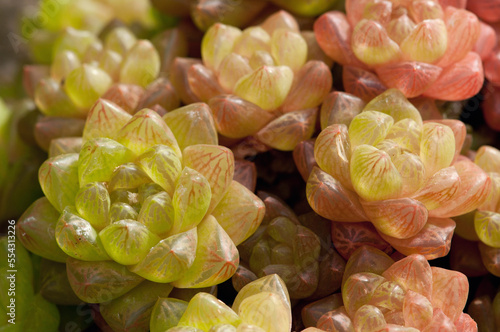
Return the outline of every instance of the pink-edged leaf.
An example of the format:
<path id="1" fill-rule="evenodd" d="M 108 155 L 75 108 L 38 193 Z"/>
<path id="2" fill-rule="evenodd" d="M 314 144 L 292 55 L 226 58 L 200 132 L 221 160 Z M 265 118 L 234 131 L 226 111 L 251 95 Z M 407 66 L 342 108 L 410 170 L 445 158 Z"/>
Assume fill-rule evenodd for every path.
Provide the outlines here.
<path id="1" fill-rule="evenodd" d="M 342 306 L 326 313 L 320 317 L 317 323 L 317 328 L 318 328 L 324 331 L 350 331 L 348 332 L 354 331 L 354 326 L 349 316 L 346 311 L 344 306 Z"/>
<path id="2" fill-rule="evenodd" d="M 356 193 L 345 188 L 340 182 L 330 175 L 318 168 L 314 167 L 308 180 L 306 190 L 307 198 L 311 207 L 320 215 L 328 219 L 336 221 L 364 221 L 368 220 L 362 208 L 359 198 Z"/>
<path id="3" fill-rule="evenodd" d="M 478 330 L 478 324 L 473 320 L 469 314 L 463 313 L 462 312 L 456 320 L 455 320 L 454 324 L 457 330 L 457 331 L 466 332 L 477 332 Z"/>
<path id="4" fill-rule="evenodd" d="M 405 239 L 413 236 L 421 230 L 427 222 L 428 212 L 423 203 L 411 198 L 401 198 L 399 199 L 392 199 L 379 201 L 369 202 L 362 201 L 361 203 L 366 214 L 377 230 L 389 236 L 401 239 Z"/>
<path id="5" fill-rule="evenodd" d="M 469 52 L 463 59 L 445 68 L 436 82 L 429 87 L 425 92 L 424 95 L 432 98 L 453 101 L 457 101 L 467 99 L 477 94 L 483 85 L 484 79 L 483 67 L 482 64 L 481 59 L 477 53 Z"/>
<path id="6" fill-rule="evenodd" d="M 452 7 L 445 8 L 446 26 L 448 34 L 448 44 L 445 55 L 439 60 L 438 65 L 444 68 L 464 58 L 468 52 L 472 51 L 475 44 L 479 36 L 480 30 L 479 20 L 476 15 L 464 9 L 459 9 Z"/>
<path id="7" fill-rule="evenodd" d="M 483 203 L 487 198 L 491 189 L 491 179 L 482 169 L 467 158 L 459 158 L 457 162 L 453 165 L 460 177 L 460 186 L 453 198 L 446 204 L 431 211 L 429 215 L 433 217 L 439 217 L 444 218 L 461 215 L 471 211 L 475 209 Z"/>
<path id="8" fill-rule="evenodd" d="M 326 54 L 336 62 L 345 65 L 363 66 L 360 61 L 356 58 L 352 52 L 350 39 L 352 34 L 352 29 L 345 14 L 337 11 L 331 11 L 324 14 L 317 19 L 314 24 L 314 31 L 319 45 Z"/>
<path id="9" fill-rule="evenodd" d="M 281 107 L 283 112 L 288 112 L 305 109 L 318 107 L 330 91 L 332 86 L 332 76 L 329 68 L 324 62 L 314 60 L 306 62 L 299 71 L 295 74 L 293 83 L 290 92 Z"/>
<path id="10" fill-rule="evenodd" d="M 405 326 L 417 328 L 420 330 L 429 324 L 432 319 L 433 315 L 433 308 L 431 302 L 424 296 L 409 289 L 405 296 L 403 304 L 403 314 Z"/>
<path id="11" fill-rule="evenodd" d="M 362 99 L 363 101 L 368 102 L 388 89 L 378 76 L 369 71 L 368 71 L 357 66 L 344 66 L 342 76 L 343 84 L 345 91 Z"/>
<path id="12" fill-rule="evenodd" d="M 265 144 L 273 148 L 284 151 L 292 151 L 298 143 L 304 140 L 310 139 L 314 132 L 317 114 L 317 108 L 310 108 L 287 113 L 271 121 L 256 134 L 256 138 Z"/>
<path id="13" fill-rule="evenodd" d="M 356 96 L 345 92 L 335 91 L 327 96 L 323 101 L 320 112 L 320 118 L 321 128 L 324 129 L 333 124 L 343 124 L 348 127 L 353 118 L 361 112 L 365 105 L 364 101 Z"/>
<path id="14" fill-rule="evenodd" d="M 453 332 L 457 331 L 451 319 L 445 315 L 441 309 L 437 308 L 438 309 L 434 309 L 432 321 L 421 331 L 424 332 Z"/>
<path id="15" fill-rule="evenodd" d="M 402 62 L 381 67 L 376 69 L 377 73 L 386 86 L 390 88 L 398 88 L 408 98 L 416 97 L 420 95 L 432 84 L 436 81 L 441 73 L 442 68 L 428 63 L 412 61 L 413 62 Z"/>
<path id="16" fill-rule="evenodd" d="M 411 290 L 424 296 L 429 300 L 431 300 L 432 292 L 432 269 L 425 257 L 421 255 L 413 254 L 396 262 L 390 267 L 382 273 L 382 276 L 389 280 L 397 283 L 402 286 L 406 291 Z"/>
<path id="17" fill-rule="evenodd" d="M 188 82 L 191 89 L 201 101 L 206 102 L 213 97 L 220 95 L 225 93 L 225 92 L 218 82 L 217 78 L 211 70 L 201 64 L 195 64 L 188 68 L 187 74 Z"/>
<path id="18" fill-rule="evenodd" d="M 415 199 L 423 203 L 429 211 L 429 216 L 434 216 L 432 210 L 438 208 L 447 204 L 450 200 L 454 199 L 461 183 L 459 174 L 453 166 L 441 169 L 437 172 L 429 178 L 428 178 L 423 187 L 412 196 Z"/>
<path id="19" fill-rule="evenodd" d="M 432 283 L 433 281 L 432 289 L 433 289 L 431 301 L 434 308 L 439 308 L 453 321 L 459 318 L 466 304 L 469 290 L 469 285 L 467 277 L 462 273 L 437 267 L 431 267 L 432 271 Z"/>
<path id="20" fill-rule="evenodd" d="M 314 157 L 320 168 L 338 180 L 345 187 L 350 190 L 353 190 L 350 173 L 351 146 L 350 144 L 348 130 L 346 126 L 342 124 L 334 124 L 324 129 L 317 137 L 314 147 Z"/>
<path id="21" fill-rule="evenodd" d="M 244 186 L 253 193 L 256 187 L 257 176 L 257 172 L 256 167 L 254 162 L 249 161 L 241 159 L 235 159 L 235 168 L 234 173 L 233 180 L 238 182 Z"/>
<path id="22" fill-rule="evenodd" d="M 371 246 L 363 246 L 359 248 L 352 254 L 347 263 L 345 269 L 342 282 L 342 285 L 344 285 L 347 279 L 352 275 L 358 273 L 364 272 L 368 272 L 380 275 L 390 267 L 394 264 L 394 260 L 385 253 Z"/>
<path id="23" fill-rule="evenodd" d="M 145 91 L 141 86 L 133 84 L 114 84 L 103 94 L 101 98 L 108 100 L 114 103 L 120 107 L 125 111 L 130 114 L 134 113 Z"/>
<path id="24" fill-rule="evenodd" d="M 355 223 L 347 222 L 332 222 L 331 229 L 331 234 L 333 243 L 336 249 L 345 259 L 349 259 L 353 253 L 359 248 L 363 246 L 368 246 L 376 248 L 388 254 L 391 254 L 393 250 L 390 244 L 387 243 L 378 233 L 372 223 L 368 222 L 359 222 Z"/>
<path id="25" fill-rule="evenodd" d="M 242 138 L 254 134 L 272 120 L 276 116 L 271 112 L 266 111 L 254 104 L 235 95 L 221 95 L 210 99 L 208 103 L 212 111 L 216 128 L 223 135 L 230 138 Z"/>
<path id="26" fill-rule="evenodd" d="M 315 166 L 318 166 L 315 159 L 314 154 L 315 139 L 310 139 L 301 142 L 297 145 L 293 151 L 293 158 L 296 166 L 303 179 L 306 183 L 309 176 Z"/>
<path id="27" fill-rule="evenodd" d="M 398 239 L 390 237 L 381 233 L 382 238 L 394 247 L 396 250 L 405 255 L 419 254 L 424 256 L 428 260 L 446 256 L 449 253 L 451 245 L 451 241 L 456 224 L 452 219 L 444 218 L 429 218 L 427 223 L 421 231 L 411 238 L 405 239 Z"/>
<path id="28" fill-rule="evenodd" d="M 87 119 L 83 133 L 83 137 L 84 141 L 94 138 L 105 137 L 115 139 L 119 130 L 133 117 L 119 106 L 111 101 L 104 99 L 99 99 L 90 110 L 88 114 Z"/>

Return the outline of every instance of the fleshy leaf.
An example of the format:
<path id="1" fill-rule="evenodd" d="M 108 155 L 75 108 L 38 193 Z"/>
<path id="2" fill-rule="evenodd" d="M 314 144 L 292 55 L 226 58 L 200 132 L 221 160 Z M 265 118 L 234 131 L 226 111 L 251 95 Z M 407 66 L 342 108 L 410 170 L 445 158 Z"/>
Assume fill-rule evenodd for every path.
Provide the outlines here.
<path id="1" fill-rule="evenodd" d="M 62 212 L 66 206 L 74 204 L 75 197 L 79 189 L 78 176 L 78 154 L 74 153 L 70 154 L 65 154 L 46 160 L 40 167 L 38 175 L 40 185 L 45 195 L 54 208 L 60 212 Z"/>
<path id="2" fill-rule="evenodd" d="M 453 321 L 459 318 L 466 304 L 469 291 L 469 285 L 467 277 L 463 274 L 461 272 L 449 270 L 437 267 L 431 267 L 432 271 L 432 283 L 433 281 L 432 290 L 433 288 L 431 303 L 432 301 L 433 308 L 439 308 Z"/>
<path id="3" fill-rule="evenodd" d="M 342 286 L 342 295 L 345 308 L 351 317 L 353 317 L 357 310 L 370 300 L 375 289 L 382 284 L 385 280 L 382 276 L 368 272 L 364 272 L 362 273 L 357 273 L 350 276 Z"/>
<path id="4" fill-rule="evenodd" d="M 341 183 L 346 188 L 353 191 L 350 175 L 350 171 L 349 162 L 351 158 L 351 148 L 347 128 L 345 125 L 340 125 L 334 124 L 321 131 L 321 132 L 318 136 L 314 145 L 314 157 L 319 166 L 323 170 Z"/>
<path id="5" fill-rule="evenodd" d="M 196 103 L 168 112 L 163 118 L 173 133 L 178 143 L 181 150 L 182 150 L 188 146 L 196 144 L 208 144 L 217 145 L 218 143 L 217 133 L 213 118 L 211 114 L 210 109 L 206 104 Z"/>
<path id="6" fill-rule="evenodd" d="M 420 157 L 425 167 L 427 176 L 430 176 L 443 168 L 450 166 L 455 154 L 455 137 L 450 127 L 432 122 L 424 123 L 422 130 L 422 136 L 420 146 Z"/>
<path id="7" fill-rule="evenodd" d="M 149 183 L 152 181 L 148 176 L 137 164 L 133 163 L 127 163 L 117 167 L 113 172 L 112 176 L 108 183 L 108 190 L 111 192 L 117 189 L 131 189 L 136 188 L 145 183 Z"/>
<path id="8" fill-rule="evenodd" d="M 416 61 L 429 63 L 433 63 L 440 59 L 445 54 L 448 44 L 448 36 L 444 22 L 440 19 L 429 19 L 418 23 L 405 39 L 401 43 L 401 50 L 404 56 L 404 58 L 410 61 Z"/>
<path id="9" fill-rule="evenodd" d="M 494 147 L 483 145 L 477 151 L 474 162 L 486 172 L 498 172 L 498 168 L 500 165 L 500 151 Z"/>
<path id="10" fill-rule="evenodd" d="M 294 75 L 291 69 L 285 66 L 263 66 L 252 73 L 241 78 L 236 84 L 234 90 L 234 94 L 255 104 L 265 110 L 274 110 L 283 104 L 291 88 Z"/>
<path id="11" fill-rule="evenodd" d="M 171 197 L 165 192 L 162 192 L 146 197 L 136 220 L 143 224 L 152 232 L 162 237 L 171 229 L 174 223 L 174 209 Z"/>
<path id="12" fill-rule="evenodd" d="M 163 119 L 155 111 L 148 109 L 143 109 L 135 114 L 129 121 L 120 131 L 117 135 L 117 140 L 122 144 L 127 147 L 137 155 L 144 153 L 149 148 L 157 144 L 162 144 L 172 148 L 177 155 L 181 157 L 181 152 L 177 142 L 172 132 Z"/>
<path id="13" fill-rule="evenodd" d="M 303 37 L 298 33 L 283 29 L 275 29 L 270 40 L 271 49 L 271 53 L 278 66 L 288 66 L 292 71 L 296 72 L 305 64 L 307 57 L 307 45 Z"/>
<path id="14" fill-rule="evenodd" d="M 431 302 L 424 296 L 418 293 L 411 290 L 408 290 L 405 296 L 404 301 L 403 308 L 404 322 L 406 326 L 418 328 L 420 331 L 424 328 L 429 324 L 432 319 L 433 313 L 433 308 Z"/>
<path id="15" fill-rule="evenodd" d="M 161 240 L 158 236 L 150 231 L 142 224 L 134 220 L 120 220 L 108 226 L 101 231 L 100 230 L 99 236 L 106 251 L 112 259 L 121 264 L 126 265 L 136 264 L 143 260 L 149 252 L 150 248 L 157 244 Z"/>
<path id="16" fill-rule="evenodd" d="M 444 205 L 448 202 L 453 199 L 459 188 L 461 181 L 459 175 L 454 167 L 450 165 L 450 167 L 443 168 L 426 180 L 420 190 L 415 193 L 412 197 L 424 204 L 429 211 L 430 211 Z"/>
<path id="17" fill-rule="evenodd" d="M 474 52 L 469 52 L 463 59 L 445 68 L 436 82 L 429 87 L 424 94 L 426 96 L 431 98 L 452 101 L 457 101 L 470 98 L 479 92 L 484 82 L 484 76 L 482 63 L 478 54 Z"/>
<path id="18" fill-rule="evenodd" d="M 267 112 L 258 106 L 248 101 L 233 95 L 223 95 L 212 98 L 209 102 L 209 105 L 212 111 L 217 130 L 223 135 L 230 138 L 242 138 L 254 134 L 272 120 L 274 116 L 271 112 Z"/>
<path id="19" fill-rule="evenodd" d="M 138 40 L 135 44 L 125 55 L 121 65 L 120 74 L 120 81 L 123 83 L 136 84 L 143 87 L 147 87 L 152 82 L 156 79 L 159 73 L 161 64 L 159 54 L 149 40 Z"/>
<path id="20" fill-rule="evenodd" d="M 103 244 L 96 231 L 89 222 L 79 216 L 76 210 L 73 206 L 68 206 L 63 211 L 56 225 L 55 232 L 55 238 L 60 248 L 71 257 L 86 261 L 93 261 L 108 260 L 109 256 L 104 249 Z"/>
<path id="21" fill-rule="evenodd" d="M 400 194 L 402 190 L 402 178 L 392 162 L 388 154 L 370 145 L 359 145 L 353 152 L 350 163 L 351 180 L 354 188 L 360 197 L 367 201 L 371 201 L 397 198 Z"/>
<path id="22" fill-rule="evenodd" d="M 235 53 L 230 53 L 223 59 L 219 66 L 218 81 L 222 88 L 226 91 L 232 92 L 233 88 L 238 80 L 242 77 L 252 72 L 252 68 L 250 64 L 248 59 L 239 54 Z"/>
<path id="23" fill-rule="evenodd" d="M 383 140 L 395 122 L 392 117 L 384 113 L 371 111 L 363 111 L 350 122 L 349 129 L 349 139 L 353 149 L 357 146 L 362 144 L 375 145 Z"/>
<path id="24" fill-rule="evenodd" d="M 398 89 L 408 98 L 417 97 L 426 91 L 438 78 L 442 71 L 441 67 L 423 62 L 411 61 L 407 61 L 381 67 L 375 70 L 381 79 L 388 87 Z"/>
<path id="25" fill-rule="evenodd" d="M 162 283 L 166 283 L 171 282 L 181 277 L 193 264 L 195 257 L 198 236 L 196 227 L 185 232 L 173 235 L 162 240 L 151 249 L 144 258 L 137 264 L 130 267 L 131 271 L 151 281 Z"/>
<path id="26" fill-rule="evenodd" d="M 333 124 L 343 124 L 348 126 L 354 117 L 362 111 L 365 105 L 363 100 L 355 96 L 345 92 L 334 91 L 324 98 L 321 108 L 320 115 L 320 121 L 322 130 Z"/>
<path id="27" fill-rule="evenodd" d="M 395 123 L 407 118 L 414 120 L 419 126 L 422 125 L 422 118 L 418 109 L 409 102 L 402 92 L 396 89 L 389 89 L 379 94 L 366 105 L 363 111 L 378 111 L 389 115 L 393 118 Z"/>
<path id="28" fill-rule="evenodd" d="M 309 138 L 313 135 L 316 121 L 317 109 L 315 108 L 290 112 L 289 112 L 273 120 L 266 125 L 255 135 L 261 142 L 273 148 L 284 151 L 292 151 L 298 143 Z"/>
<path id="29" fill-rule="evenodd" d="M 186 326 L 195 327 L 205 331 L 207 331 L 212 327 L 218 324 L 230 324 L 237 327 L 241 322 L 240 317 L 229 307 L 212 295 L 204 292 L 199 292 L 191 300 L 188 305 L 177 326 Z"/>
<path id="30" fill-rule="evenodd" d="M 184 149 L 183 154 L 183 163 L 185 167 L 191 168 L 202 174 L 209 182 L 212 194 L 209 208 L 207 213 L 211 212 L 222 198 L 230 186 L 234 173 L 234 157 L 231 151 L 227 148 L 220 146 L 199 144 L 190 146 Z"/>
<path id="31" fill-rule="evenodd" d="M 336 221 L 363 221 L 368 220 L 359 201 L 359 198 L 356 193 L 347 189 L 338 181 L 333 177 L 317 167 L 314 167 L 307 182 L 306 193 L 308 201 L 313 210 L 325 218 Z"/>
<path id="32" fill-rule="evenodd" d="M 127 293 L 114 300 L 99 304 L 100 313 L 110 328 L 115 331 L 146 331 L 149 327 L 152 310 L 158 298 L 164 298 L 169 295 L 173 287 L 169 284 L 162 284 L 145 281 Z"/>
<path id="33" fill-rule="evenodd" d="M 263 220 L 264 216 L 265 207 L 263 203 L 260 199 L 241 184 L 233 180 L 227 192 L 212 213 L 213 215 L 231 238 L 235 245 L 238 245 L 254 233 Z"/>
<path id="34" fill-rule="evenodd" d="M 400 59 L 402 55 L 401 50 L 398 44 L 389 38 L 386 31 L 382 25 L 376 21 L 363 19 L 357 23 L 353 31 L 351 43 L 352 50 L 356 57 L 364 63 L 370 66 L 378 66 L 394 62 Z"/>
<path id="35" fill-rule="evenodd" d="M 321 104 L 330 91 L 332 86 L 332 76 L 329 67 L 324 63 L 320 61 L 308 61 L 296 74 L 290 91 L 282 106 L 282 111 L 287 112 L 297 110 L 301 110 L 316 107 Z"/>
<path id="36" fill-rule="evenodd" d="M 198 97 L 202 102 L 206 102 L 213 97 L 223 94 L 225 91 L 220 85 L 215 74 L 209 69 L 201 64 L 194 64 L 189 68 L 187 72 L 188 82 L 191 89 Z"/>
<path id="37" fill-rule="evenodd" d="M 456 224 L 452 219 L 446 218 L 429 218 L 426 225 L 422 229 L 421 231 L 411 238 L 403 239 L 398 239 L 382 234 L 379 234 L 399 252 L 405 255 L 419 254 L 422 255 L 429 260 L 445 256 L 449 253 L 451 245 L 451 241 Z"/>
<path id="38" fill-rule="evenodd" d="M 477 210 L 475 214 L 474 220 L 474 224 L 476 233 L 482 242 L 487 245 L 491 247 L 500 248 L 500 214 L 492 211 Z"/>
<path id="39" fill-rule="evenodd" d="M 203 62 L 209 68 L 217 71 L 221 62 L 231 51 L 236 40 L 241 36 L 242 32 L 237 28 L 222 24 L 216 23 L 206 32 L 202 40 L 201 51 Z"/>
<path id="40" fill-rule="evenodd" d="M 78 166 L 78 175 L 80 182 L 80 186 L 93 182 L 106 182 L 110 180 L 115 168 L 122 164 L 132 161 L 133 155 L 131 150 L 116 141 L 106 138 L 96 138 L 88 141 L 83 145 L 79 155 Z"/>
<path id="41" fill-rule="evenodd" d="M 368 218 L 380 232 L 390 236 L 402 239 L 408 238 L 414 236 L 423 228 L 427 221 L 428 212 L 425 206 L 418 201 L 410 198 L 401 198 L 399 199 L 393 199 L 370 202 L 362 202 L 363 208 Z"/>
<path id="42" fill-rule="evenodd" d="M 284 331 L 289 329 L 291 324 L 291 320 L 288 314 L 289 310 L 290 310 L 286 302 L 284 302 L 280 296 L 272 292 L 267 292 L 263 291 L 263 292 L 247 297 L 239 304 L 238 313 L 243 323 L 254 325 L 259 327 L 265 331 L 274 332 Z"/>
<path id="43" fill-rule="evenodd" d="M 101 183 L 97 182 L 93 182 L 81 187 L 76 196 L 75 201 L 75 206 L 79 214 L 85 219 L 98 231 L 107 226 L 110 222 L 109 218 L 110 202 L 110 196 L 105 186 Z"/>
<path id="44" fill-rule="evenodd" d="M 430 300 L 433 292 L 432 285 L 432 271 L 430 265 L 424 257 L 420 255 L 411 255 L 396 262 L 383 273 L 382 276 L 389 280 L 397 283 L 403 287 L 406 291 L 411 290 L 424 296 Z"/>
<path id="45" fill-rule="evenodd" d="M 209 207 L 212 195 L 210 185 L 206 178 L 200 173 L 186 166 L 181 172 L 177 180 L 172 200 L 172 204 L 174 211 L 174 222 L 172 227 L 169 232 L 170 235 L 186 231 L 197 226 L 205 216 Z"/>
<path id="46" fill-rule="evenodd" d="M 175 287 L 182 288 L 196 288 L 212 286 L 220 283 L 230 278 L 235 272 L 239 262 L 239 255 L 236 247 L 230 238 L 214 217 L 209 215 L 199 224 L 197 229 L 198 239 L 195 259 L 192 265 L 181 278 L 172 283 Z"/>
<path id="47" fill-rule="evenodd" d="M 90 110 L 87 119 L 83 133 L 83 140 L 86 141 L 100 137 L 106 137 L 112 139 L 116 139 L 116 135 L 120 129 L 133 117 L 117 105 L 105 99 L 99 99 Z"/>
<path id="48" fill-rule="evenodd" d="M 353 319 L 353 323 L 355 328 L 360 331 L 376 331 L 381 329 L 386 326 L 386 322 L 384 316 L 382 312 L 378 307 L 366 304 L 359 308 L 354 315 Z"/>
<path id="49" fill-rule="evenodd" d="M 112 79 L 106 72 L 99 68 L 88 64 L 83 64 L 82 66 L 73 70 L 65 79 L 65 91 L 74 103 L 79 107 L 88 109 L 96 102 L 99 97 L 105 93 L 112 83 Z"/>
<path id="50" fill-rule="evenodd" d="M 68 257 L 61 249 L 58 245 L 55 236 L 55 229 L 60 213 L 50 203 L 46 197 L 42 197 L 30 205 L 18 220 L 16 225 L 17 237 L 24 247 L 33 253 L 47 259 L 58 262 L 65 262 Z"/>
<path id="51" fill-rule="evenodd" d="M 188 302 L 174 298 L 159 298 L 156 302 L 151 315 L 150 326 L 150 332 L 164 332 L 173 327 L 177 326 L 178 323 L 188 305 Z"/>

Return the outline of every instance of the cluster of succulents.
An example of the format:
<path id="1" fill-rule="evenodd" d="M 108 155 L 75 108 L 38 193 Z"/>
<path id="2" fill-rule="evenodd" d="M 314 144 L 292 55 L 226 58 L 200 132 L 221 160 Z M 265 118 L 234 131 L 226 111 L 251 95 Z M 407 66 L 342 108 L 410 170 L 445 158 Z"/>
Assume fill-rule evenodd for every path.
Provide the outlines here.
<path id="1" fill-rule="evenodd" d="M 355 251 L 347 263 L 342 286 L 342 302 L 330 301 L 330 305 L 335 305 L 329 311 L 323 312 L 328 307 L 320 303 L 313 303 L 303 309 L 303 315 L 309 316 L 317 329 L 325 331 L 447 331 L 477 331 L 477 325 L 468 314 L 462 312 L 467 301 L 469 285 L 466 276 L 459 272 L 431 266 L 422 255 L 414 254 L 395 262 L 383 252 L 372 247 L 362 247 Z"/>
<path id="2" fill-rule="evenodd" d="M 105 331 L 235 332 L 344 331 L 475 331 L 499 328 L 500 321 L 488 317 L 500 314 L 500 206 L 500 150 L 482 144 L 458 117 L 463 103 L 483 89 L 485 118 L 494 130 L 499 96 L 495 1 L 437 0 L 345 0 L 315 0 L 238 0 L 141 1 L 89 0 L 61 3 L 52 22 L 30 41 L 37 63 L 25 66 L 23 84 L 35 110 L 14 128 L 9 111 L 0 103 L 0 186 L 7 184 L 0 197 L 0 207 L 17 178 L 8 170 L 17 145 L 7 141 L 18 134 L 43 150 L 47 158 L 38 169 L 38 182 L 44 197 L 25 195 L 31 204 L 15 221 L 18 279 L 19 325 L 12 330 L 69 330 L 68 320 L 84 331 L 93 322 Z M 75 317 L 76 306 L 90 309 L 90 321 Z M 177 23 L 148 40 L 142 32 Z M 12 238 L 0 238 L 4 257 L 10 252 Z M 481 277 L 485 285 L 469 288 L 469 277 Z M 42 0 L 40 10 L 46 13 L 54 2 Z M 28 303 L 32 303 L 34 319 L 28 320 Z M 3 277 L 0 286 L 5 294 L 9 280 Z M 3 314 L 10 299 L 2 295 Z M 12 329 L 3 318 L 0 329 Z M 2 265 L 2 276 L 7 276 L 8 266 Z M 479 3 L 492 5 L 489 13 Z"/>
<path id="3" fill-rule="evenodd" d="M 24 213 L 17 225 L 19 237 L 24 246 L 44 258 L 66 263 L 69 281 L 73 290 L 79 298 L 89 303 L 108 302 L 100 308 L 111 325 L 128 322 L 114 322 L 105 308 L 113 308 L 114 303 L 131 292 L 140 292 L 136 287 L 183 288 L 194 288 L 213 286 L 231 277 L 238 265 L 239 257 L 236 246 L 252 234 L 257 229 L 264 215 L 264 206 L 260 199 L 242 185 L 233 180 L 234 159 L 230 150 L 217 144 L 216 131 L 206 106 L 194 104 L 170 112 L 163 118 L 152 110 L 144 109 L 132 116 L 111 102 L 100 100 L 90 111 L 83 134 L 83 140 L 75 145 L 72 138 L 52 141 L 51 156 L 40 168 L 39 178 L 45 197 L 39 199 Z"/>

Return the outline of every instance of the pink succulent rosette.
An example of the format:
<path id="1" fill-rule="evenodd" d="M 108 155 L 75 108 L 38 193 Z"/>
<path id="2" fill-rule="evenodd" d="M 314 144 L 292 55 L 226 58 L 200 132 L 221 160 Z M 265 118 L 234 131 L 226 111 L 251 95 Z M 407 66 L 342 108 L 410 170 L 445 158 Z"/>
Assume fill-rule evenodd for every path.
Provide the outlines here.
<path id="1" fill-rule="evenodd" d="M 235 27 L 219 23 L 210 27 L 203 38 L 201 48 L 202 62 L 194 59 L 178 58 L 174 64 L 178 68 L 173 74 L 172 81 L 184 103 L 199 101 L 207 102 L 212 110 L 217 131 L 225 137 L 237 142 L 250 136 L 270 148 L 286 151 L 291 151 L 299 142 L 312 136 L 314 131 L 319 106 L 332 87 L 332 77 L 329 66 L 324 62 L 332 62 L 319 48 L 312 31 L 300 31 L 297 21 L 285 11 L 279 11 L 266 19 L 262 24 L 241 30 Z"/>
<path id="2" fill-rule="evenodd" d="M 473 50 L 480 33 L 480 23 L 474 14 L 462 8 L 464 5 L 457 1 L 411 1 L 401 0 L 387 1 L 364 0 L 360 1 L 346 0 L 346 14 L 335 11 L 326 12 L 315 21 L 314 29 L 318 43 L 325 53 L 335 61 L 344 66 L 348 66 L 346 75 L 355 70 L 362 70 L 364 76 L 376 75 L 380 84 L 401 90 L 408 98 L 421 96 L 450 101 L 463 100 L 471 97 L 478 93 L 483 84 L 483 70 L 481 57 Z M 354 82 L 344 76 L 344 85 Z M 344 86 L 348 92 L 356 87 Z"/>
<path id="3" fill-rule="evenodd" d="M 408 332 L 427 331 L 456 331 L 467 332 L 478 331 L 477 323 L 468 315 L 462 312 L 467 302 L 469 286 L 466 276 L 462 273 L 437 267 L 431 267 L 425 257 L 414 254 L 395 262 L 383 252 L 371 247 L 362 247 L 355 252 L 347 263 L 342 286 L 342 302 L 332 297 L 327 306 L 325 301 L 310 304 L 303 309 L 302 316 L 307 318 L 307 322 L 310 327 L 304 331 L 403 331 Z"/>
<path id="4" fill-rule="evenodd" d="M 366 228 L 366 223 L 357 223 L 369 221 L 381 238 L 404 255 L 421 254 L 430 259 L 445 256 L 449 251 L 455 223 L 451 218 L 474 210 L 484 203 L 490 192 L 493 182 L 481 168 L 468 159 L 459 155 L 466 136 L 465 124 L 457 120 L 423 121 L 417 109 L 398 91 L 393 89 L 386 92 L 372 100 L 347 124 L 331 124 L 321 131 L 314 144 L 314 159 L 318 166 L 312 168 L 307 183 L 307 198 L 312 209 L 326 219 L 351 225 L 355 231 L 358 226 Z M 332 224 L 332 237 L 336 238 L 337 225 Z M 380 249 L 386 248 L 382 241 Z"/>

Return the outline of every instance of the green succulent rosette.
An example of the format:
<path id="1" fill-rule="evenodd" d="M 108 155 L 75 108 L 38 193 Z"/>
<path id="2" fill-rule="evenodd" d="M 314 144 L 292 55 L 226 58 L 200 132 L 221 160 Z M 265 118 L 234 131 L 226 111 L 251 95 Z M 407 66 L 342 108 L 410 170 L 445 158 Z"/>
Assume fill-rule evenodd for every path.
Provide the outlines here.
<path id="1" fill-rule="evenodd" d="M 151 307 L 158 296 L 167 296 L 174 286 L 180 288 L 201 288 L 216 285 L 230 278 L 239 265 L 239 255 L 236 246 L 247 238 L 257 229 L 263 218 L 265 207 L 261 200 L 245 187 L 233 180 L 234 160 L 231 150 L 217 145 L 217 135 L 208 106 L 202 103 L 190 105 L 167 113 L 163 118 L 154 111 L 145 108 L 132 116 L 113 103 L 105 100 L 99 100 L 89 113 L 81 141 L 68 138 L 52 141 L 49 158 L 39 169 L 39 180 L 45 196 L 33 203 L 23 215 L 17 225 L 18 237 L 27 249 L 47 259 L 66 263 L 68 279 L 72 289 L 81 300 L 91 303 L 102 303 L 101 312 L 108 323 L 115 329 L 125 329 L 148 319 Z M 121 315 L 128 301 L 141 304 L 142 319 L 135 317 L 132 309 Z"/>
<path id="2" fill-rule="evenodd" d="M 85 119 L 93 105 L 101 97 L 117 104 L 127 112 L 133 114 L 144 108 L 158 108 L 164 113 L 180 107 L 180 101 L 168 78 L 160 77 L 160 72 L 169 66 L 169 58 L 174 54 L 184 54 L 183 37 L 174 29 L 167 30 L 156 38 L 157 47 L 148 39 L 139 39 L 129 28 L 122 26 L 110 27 L 98 34 L 85 30 L 79 30 L 69 27 L 63 31 L 53 44 L 53 56 L 50 65 L 28 65 L 24 67 L 24 86 L 27 94 L 31 96 L 42 115 L 35 125 L 35 139 L 39 146 L 46 150 L 51 140 L 55 138 L 81 136 L 85 125 Z"/>
<path id="3" fill-rule="evenodd" d="M 172 298 L 159 298 L 154 306 L 150 324 L 151 332 L 167 331 L 172 332 L 188 331 L 231 332 L 241 331 L 256 332 L 286 332 L 291 330 L 292 318 L 290 300 L 286 286 L 282 279 L 276 273 L 253 281 L 240 290 L 233 303 L 231 308 L 210 294 L 202 292 L 198 293 L 188 302 Z"/>

